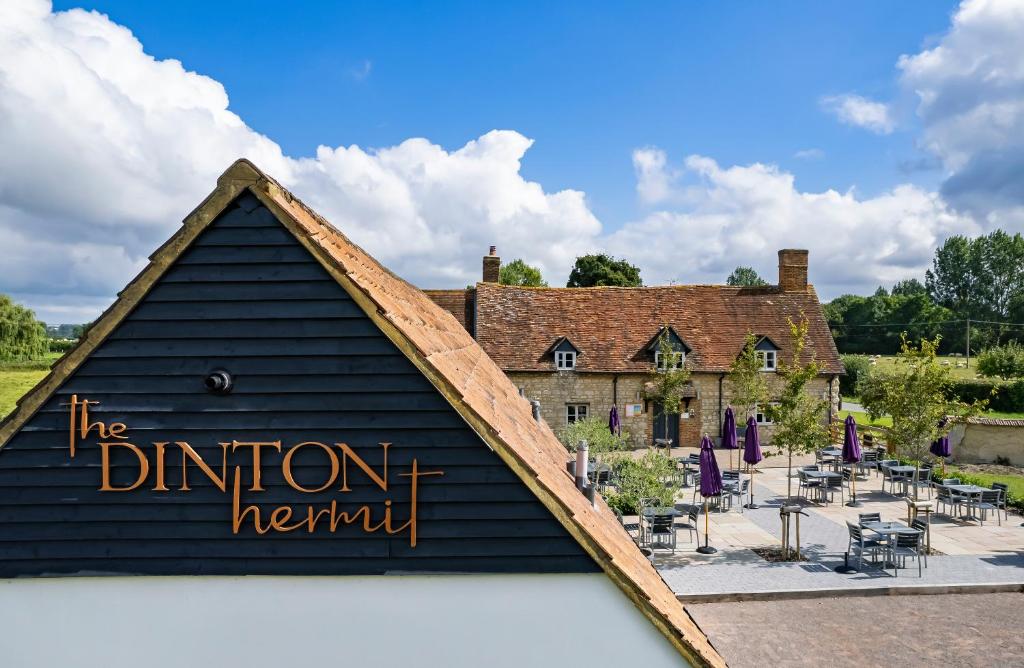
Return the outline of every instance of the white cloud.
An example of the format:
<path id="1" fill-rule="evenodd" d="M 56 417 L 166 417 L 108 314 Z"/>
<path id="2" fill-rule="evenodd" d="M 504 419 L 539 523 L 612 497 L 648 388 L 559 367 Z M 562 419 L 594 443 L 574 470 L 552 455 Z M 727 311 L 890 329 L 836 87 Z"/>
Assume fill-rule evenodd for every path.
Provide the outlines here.
<path id="1" fill-rule="evenodd" d="M 923 126 L 923 145 L 942 161 L 949 174 L 941 192 L 956 206 L 988 218 L 989 224 L 1020 226 L 1024 221 L 1024 52 L 1021 37 L 1024 33 L 1024 4 L 1018 0 L 968 0 L 955 12 L 950 29 L 932 48 L 900 59 L 901 82 L 918 100 L 917 113 Z"/>
<path id="2" fill-rule="evenodd" d="M 811 161 L 824 159 L 825 155 L 825 151 L 819 148 L 810 148 L 796 151 L 793 156 L 795 159 L 807 160 Z"/>
<path id="3" fill-rule="evenodd" d="M 605 244 L 611 251 L 624 254 L 644 269 L 645 280 L 653 283 L 698 281 L 720 283 L 736 265 L 752 265 L 771 282 L 776 275 L 776 250 L 787 246 L 810 249 L 810 275 L 824 298 L 851 290 L 864 292 L 909 276 L 921 276 L 929 264 L 936 245 L 948 235 L 958 233 L 974 234 L 980 231 L 971 218 L 953 213 L 937 194 L 911 185 L 900 185 L 880 195 L 863 199 L 853 192 L 803 192 L 796 189 L 793 176 L 771 165 L 756 164 L 723 168 L 710 158 L 692 154 L 684 160 L 682 170 L 666 166 L 660 176 L 652 165 L 667 165 L 666 154 L 656 149 L 644 149 L 645 181 L 672 184 L 660 193 L 662 200 L 684 204 L 656 211 L 610 235 Z"/>
<path id="4" fill-rule="evenodd" d="M 895 121 L 888 105 L 870 100 L 861 96 L 853 94 L 844 94 L 833 96 L 824 96 L 820 101 L 822 108 L 834 114 L 842 123 L 863 128 L 877 134 L 889 134 L 895 129 Z"/>
<path id="5" fill-rule="evenodd" d="M 0 221 L 0 241 L 6 249 L 0 290 L 29 301 L 43 318 L 60 320 L 70 306 L 67 295 L 79 295 L 79 304 L 107 301 L 144 265 L 146 258 L 212 188 L 219 173 L 237 157 L 247 157 L 298 193 L 363 246 L 415 283 L 440 286 L 466 285 L 478 279 L 479 259 L 489 244 L 497 244 L 504 257 L 528 256 L 550 274 L 566 275 L 573 256 L 591 246 L 601 229 L 579 190 L 549 193 L 520 175 L 520 162 L 532 141 L 513 131 L 493 131 L 451 152 L 420 138 L 378 151 L 357 147 L 320 147 L 313 158 L 290 158 L 272 140 L 250 129 L 228 106 L 228 94 L 218 81 L 184 69 L 179 61 L 153 59 L 130 31 L 98 13 L 79 10 L 54 13 L 46 0 L 7 0 L 0 4 Z"/>

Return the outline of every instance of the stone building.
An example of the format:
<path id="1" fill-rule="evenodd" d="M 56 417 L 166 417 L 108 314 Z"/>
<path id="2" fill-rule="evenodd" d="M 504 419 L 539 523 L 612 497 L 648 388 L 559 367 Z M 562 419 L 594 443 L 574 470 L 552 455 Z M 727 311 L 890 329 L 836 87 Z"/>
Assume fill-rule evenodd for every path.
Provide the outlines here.
<path id="1" fill-rule="evenodd" d="M 670 438 L 679 445 L 697 445 L 702 434 L 718 435 L 733 391 L 727 374 L 750 331 L 758 338 L 758 348 L 772 393 L 779 391 L 782 380 L 775 374 L 779 362 L 791 360 L 789 320 L 808 319 L 809 329 L 806 353 L 815 357 L 823 369 L 807 390 L 830 401 L 829 421 L 838 409 L 839 375 L 845 372 L 817 295 L 807 280 L 808 251 L 780 249 L 778 285 L 759 287 L 735 287 L 719 285 L 687 285 L 651 287 L 527 288 L 499 285 L 500 260 L 493 247 L 483 261 L 483 280 L 469 290 L 427 290 L 432 299 L 455 315 L 526 397 L 539 401 L 543 417 L 556 432 L 574 420 L 596 415 L 606 419 L 613 405 L 617 407 L 624 433 L 628 432 L 635 446 L 650 444 L 656 438 Z M 691 383 L 678 415 L 663 416 L 661 407 L 644 400 L 644 384 L 649 382 L 658 362 L 657 340 L 665 330 L 680 360 L 692 372 Z M 770 442 L 773 429 L 763 411 L 756 413 L 763 441 Z M 747 416 L 736 416 L 742 424 Z"/>

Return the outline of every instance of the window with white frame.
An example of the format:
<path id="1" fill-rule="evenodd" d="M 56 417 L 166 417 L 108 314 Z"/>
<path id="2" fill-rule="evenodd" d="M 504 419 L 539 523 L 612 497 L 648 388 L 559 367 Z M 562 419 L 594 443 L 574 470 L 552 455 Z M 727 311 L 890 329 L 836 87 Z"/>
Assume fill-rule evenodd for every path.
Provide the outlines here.
<path id="1" fill-rule="evenodd" d="M 774 424 L 769 414 L 766 406 L 758 405 L 756 410 L 755 419 L 758 424 Z M 778 402 L 771 402 L 770 406 L 777 406 Z"/>
<path id="2" fill-rule="evenodd" d="M 588 404 L 566 404 L 566 422 L 569 424 L 587 419 L 588 414 Z"/>
<path id="3" fill-rule="evenodd" d="M 556 351 L 555 356 L 556 370 L 572 370 L 575 368 L 576 360 L 576 351 Z"/>
<path id="4" fill-rule="evenodd" d="M 761 364 L 761 371 L 776 371 L 777 351 L 773 350 L 759 350 L 761 351 L 756 351 L 757 357 Z"/>
<path id="5" fill-rule="evenodd" d="M 655 363 L 657 371 L 664 371 L 672 369 L 682 369 L 685 361 L 685 352 L 680 351 L 664 354 L 660 350 L 655 352 Z"/>

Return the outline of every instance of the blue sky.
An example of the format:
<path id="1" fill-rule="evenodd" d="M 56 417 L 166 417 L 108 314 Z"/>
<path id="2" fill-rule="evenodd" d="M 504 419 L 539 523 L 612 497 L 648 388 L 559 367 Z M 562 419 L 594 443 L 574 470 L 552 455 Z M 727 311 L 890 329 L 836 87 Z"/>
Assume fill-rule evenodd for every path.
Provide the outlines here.
<path id="1" fill-rule="evenodd" d="M 55 9 L 78 7 L 99 10 L 132 30 L 154 57 L 180 59 L 186 68 L 214 77 L 227 88 L 232 108 L 254 129 L 271 137 L 291 156 L 311 156 L 317 145 L 390 146 L 410 137 L 426 137 L 452 150 L 494 128 L 517 130 L 536 141 L 523 164 L 523 175 L 551 189 L 573 188 L 585 191 L 595 213 L 612 229 L 634 215 L 637 208 L 630 155 L 637 146 L 656 145 L 671 152 L 708 154 L 723 163 L 771 162 L 794 173 L 801 190 L 856 188 L 869 196 L 901 180 L 935 183 L 936 170 L 905 175 L 905 167 L 921 158 L 907 129 L 880 137 L 838 123 L 818 106 L 820 96 L 853 91 L 876 99 L 894 94 L 894 63 L 901 54 L 913 53 L 947 28 L 955 2 L 619 3 L 306 3 L 300 8 L 268 2 L 147 2 L 125 1 L 55 2 Z M 799 160 L 793 154 L 811 148 L 825 152 L 821 160 Z"/>
<path id="2" fill-rule="evenodd" d="M 540 268 L 551 285 L 563 285 L 575 256 L 606 251 L 639 265 L 645 284 L 721 283 L 736 265 L 750 265 L 771 281 L 780 247 L 810 249 L 810 276 L 823 300 L 925 275 L 937 246 L 950 235 L 1024 230 L 1024 0 L 734 3 L 401 3 L 138 2 L 123 0 L 6 0 L 0 3 L 0 241 L 8 252 L 0 288 L 51 322 L 81 322 L 101 311 L 237 157 L 255 161 L 400 275 L 422 287 L 461 287 L 479 280 L 479 257 L 494 243 L 504 259 L 521 258 Z"/>

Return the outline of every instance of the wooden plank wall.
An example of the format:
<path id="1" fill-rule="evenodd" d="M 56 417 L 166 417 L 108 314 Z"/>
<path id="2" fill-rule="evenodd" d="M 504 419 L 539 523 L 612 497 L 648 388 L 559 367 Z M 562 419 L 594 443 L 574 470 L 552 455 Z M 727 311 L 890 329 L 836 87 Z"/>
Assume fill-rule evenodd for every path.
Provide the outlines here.
<path id="1" fill-rule="evenodd" d="M 189 249 L 112 335 L 0 452 L 0 577 L 58 574 L 379 574 L 393 572 L 595 572 L 600 569 L 514 475 L 264 207 L 246 192 Z M 408 533 L 392 536 L 343 524 L 334 534 L 327 531 L 256 534 L 248 521 L 237 536 L 231 533 L 231 496 L 220 491 L 195 465 L 189 468 L 190 491 L 153 492 L 153 469 L 144 487 L 130 492 L 100 492 L 100 454 L 94 436 L 82 443 L 74 460 L 68 453 L 68 402 L 72 393 L 101 403 L 91 411 L 95 419 L 128 424 L 130 441 L 150 454 L 156 442 L 185 440 L 219 471 L 221 442 L 281 440 L 285 448 L 302 441 L 346 442 L 378 470 L 384 461 L 379 442 L 390 442 L 389 479 L 395 484 L 385 493 L 357 468 L 349 467 L 349 493 L 302 494 L 287 486 L 280 472 L 281 455 L 265 453 L 264 492 L 243 491 L 242 502 L 270 510 L 279 505 L 326 507 L 333 498 L 344 511 L 369 503 L 377 514 L 391 498 L 396 525 L 409 516 L 409 478 L 399 478 L 416 457 L 422 469 L 442 469 L 445 476 L 423 480 L 419 490 L 419 545 L 410 548 Z M 296 478 L 313 487 L 328 476 L 328 460 L 312 447 L 296 458 Z M 236 385 L 231 395 L 217 396 L 204 391 L 201 380 L 215 367 L 232 371 Z M 138 473 L 132 454 L 118 451 L 112 467 L 114 484 L 129 484 Z M 173 491 L 181 482 L 180 453 L 169 449 L 167 484 Z M 228 466 L 242 465 L 250 482 L 249 451 L 232 453 Z"/>

